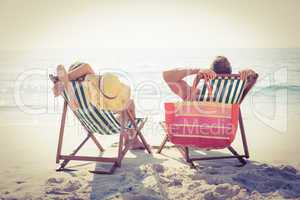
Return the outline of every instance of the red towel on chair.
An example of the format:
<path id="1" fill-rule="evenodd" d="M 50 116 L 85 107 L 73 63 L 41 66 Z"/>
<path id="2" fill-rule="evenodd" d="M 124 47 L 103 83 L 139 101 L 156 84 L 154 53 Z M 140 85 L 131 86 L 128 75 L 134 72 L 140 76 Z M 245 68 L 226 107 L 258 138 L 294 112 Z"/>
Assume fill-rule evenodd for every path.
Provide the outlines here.
<path id="1" fill-rule="evenodd" d="M 206 102 L 186 101 L 188 102 L 172 103 L 165 103 L 165 115 L 167 132 L 170 141 L 175 144 L 185 146 L 192 146 L 207 149 L 219 149 L 227 147 L 231 144 L 234 139 L 236 133 L 239 113 L 239 104 L 224 104 L 213 102 Z"/>

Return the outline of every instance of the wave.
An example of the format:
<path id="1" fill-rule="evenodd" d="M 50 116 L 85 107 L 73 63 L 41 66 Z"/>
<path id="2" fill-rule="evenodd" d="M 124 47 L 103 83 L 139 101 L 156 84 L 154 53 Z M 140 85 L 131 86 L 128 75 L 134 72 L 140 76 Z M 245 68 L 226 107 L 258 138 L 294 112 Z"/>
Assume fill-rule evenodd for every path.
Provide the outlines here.
<path id="1" fill-rule="evenodd" d="M 285 89 L 286 90 L 291 91 L 300 92 L 300 85 L 288 84 L 275 84 L 277 85 L 273 85 L 262 87 L 256 87 L 255 91 L 259 90 L 262 91 L 260 90 L 267 91 L 276 91 Z"/>
<path id="2" fill-rule="evenodd" d="M 20 106 L 15 104 L 2 104 L 4 105 L 0 105 L 1 110 L 2 109 L 6 109 L 21 108 L 26 107 L 28 109 L 40 109 L 47 108 L 47 106 L 46 105 L 28 104 Z"/>

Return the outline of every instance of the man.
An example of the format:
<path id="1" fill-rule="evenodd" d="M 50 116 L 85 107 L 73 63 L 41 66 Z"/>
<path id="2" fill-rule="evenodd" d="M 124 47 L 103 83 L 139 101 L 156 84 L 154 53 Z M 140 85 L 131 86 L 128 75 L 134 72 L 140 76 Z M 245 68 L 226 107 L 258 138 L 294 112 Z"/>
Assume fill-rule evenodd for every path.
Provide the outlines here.
<path id="1" fill-rule="evenodd" d="M 163 73 L 163 77 L 165 81 L 173 92 L 184 100 L 187 100 L 191 94 L 192 88 L 184 79 L 186 77 L 192 75 L 199 75 L 204 79 L 213 79 L 215 78 L 217 74 L 231 74 L 232 72 L 232 68 L 230 63 L 226 57 L 222 56 L 217 56 L 213 62 L 212 63 L 210 68 L 208 69 L 190 68 L 182 69 L 178 68 L 170 70 L 164 71 Z M 247 82 L 248 84 L 244 87 L 246 88 L 250 86 L 251 81 L 254 81 L 254 77 L 256 73 L 256 72 L 250 69 L 240 70 L 239 73 L 242 80 L 246 79 L 251 80 Z M 197 94 L 200 94 L 200 90 L 198 88 Z"/>

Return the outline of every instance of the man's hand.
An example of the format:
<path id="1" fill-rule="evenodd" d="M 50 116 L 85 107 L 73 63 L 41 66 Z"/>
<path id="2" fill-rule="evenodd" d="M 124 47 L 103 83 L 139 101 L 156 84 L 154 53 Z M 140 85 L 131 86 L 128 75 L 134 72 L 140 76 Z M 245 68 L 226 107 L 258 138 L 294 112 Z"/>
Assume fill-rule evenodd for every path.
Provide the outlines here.
<path id="1" fill-rule="evenodd" d="M 213 71 L 209 69 L 205 69 L 201 70 L 201 69 L 198 71 L 198 75 L 202 78 L 207 80 L 210 79 L 214 79 L 216 77 L 216 73 Z"/>
<path id="2" fill-rule="evenodd" d="M 242 80 L 246 80 L 248 77 L 253 76 L 257 73 L 253 70 L 251 69 L 247 69 L 239 71 L 240 77 Z"/>

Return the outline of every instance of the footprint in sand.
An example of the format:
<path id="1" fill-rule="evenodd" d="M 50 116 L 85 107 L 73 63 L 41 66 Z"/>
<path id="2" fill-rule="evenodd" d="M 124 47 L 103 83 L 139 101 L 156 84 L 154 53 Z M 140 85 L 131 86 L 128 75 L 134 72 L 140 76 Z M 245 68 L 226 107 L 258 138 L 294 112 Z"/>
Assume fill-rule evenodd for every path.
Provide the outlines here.
<path id="1" fill-rule="evenodd" d="M 217 186 L 215 189 L 215 193 L 216 192 L 220 194 L 226 194 L 226 196 L 231 197 L 232 197 L 238 194 L 241 188 L 237 185 L 233 185 L 226 183 L 218 185 Z"/>
<path id="2" fill-rule="evenodd" d="M 153 164 L 153 168 L 155 172 L 159 173 L 163 173 L 165 171 L 164 166 L 163 166 L 160 164 Z"/>
<path id="3" fill-rule="evenodd" d="M 46 182 L 46 188 L 45 190 L 46 194 L 65 194 L 76 191 L 82 187 L 82 184 L 77 180 L 70 180 L 64 184 L 65 180 L 64 178 L 60 178 L 50 177 Z"/>
<path id="4" fill-rule="evenodd" d="M 77 180 L 69 180 L 63 187 L 63 191 L 68 192 L 72 192 L 81 188 L 82 184 Z"/>
<path id="5" fill-rule="evenodd" d="M 139 195 L 128 194 L 124 194 L 123 196 L 123 200 L 161 200 L 163 199 L 159 197 L 155 197 L 147 195 L 143 195 L 137 194 Z"/>
<path id="6" fill-rule="evenodd" d="M 219 174 L 219 172 L 216 168 L 210 167 L 206 167 L 208 168 L 204 169 L 204 172 L 212 175 Z"/>
<path id="7" fill-rule="evenodd" d="M 175 178 L 171 179 L 168 185 L 169 186 L 182 186 L 182 184 L 183 180 L 179 178 Z"/>
<path id="8" fill-rule="evenodd" d="M 63 190 L 59 187 L 55 186 L 50 186 L 52 187 L 46 187 L 45 189 L 45 193 L 51 195 L 60 195 L 67 194 L 66 192 L 62 191 Z"/>
<path id="9" fill-rule="evenodd" d="M 58 178 L 53 177 L 49 178 L 46 182 L 47 185 L 52 184 L 60 184 L 64 182 L 64 178 L 60 177 Z"/>
<path id="10" fill-rule="evenodd" d="M 227 183 L 223 184 L 221 184 L 206 191 L 204 194 L 203 198 L 206 200 L 215 200 L 232 199 L 233 197 L 240 196 L 244 196 L 246 195 L 244 189 L 241 193 L 241 189 L 240 187 L 236 185 L 232 185 Z"/>

